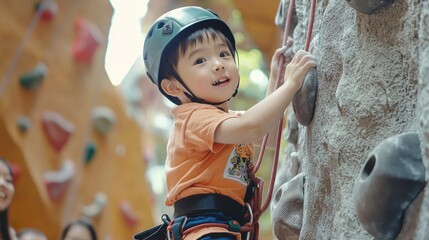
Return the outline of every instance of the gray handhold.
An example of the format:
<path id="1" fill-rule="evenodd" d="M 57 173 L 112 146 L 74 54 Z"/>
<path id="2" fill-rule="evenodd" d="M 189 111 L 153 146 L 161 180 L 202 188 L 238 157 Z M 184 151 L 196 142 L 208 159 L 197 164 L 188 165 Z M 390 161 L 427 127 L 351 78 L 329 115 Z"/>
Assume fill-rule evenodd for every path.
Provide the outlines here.
<path id="1" fill-rule="evenodd" d="M 425 168 L 422 162 L 419 137 L 416 133 L 404 133 L 386 139 L 375 148 L 369 155 L 355 183 L 354 192 L 354 202 L 358 219 L 365 229 L 375 238 L 386 240 L 395 239 L 401 230 L 405 213 L 407 209 L 424 187 L 426 183 L 425 176 Z"/>
<path id="2" fill-rule="evenodd" d="M 286 25 L 286 20 L 288 12 L 289 6 L 291 0 L 280 0 L 279 3 L 278 9 L 275 18 L 275 25 L 284 29 L 285 23 Z M 297 26 L 298 20 L 295 7 L 293 7 L 292 13 L 292 17 L 291 28 L 289 34 L 290 36 L 292 32 L 293 33 L 294 28 Z"/>
<path id="3" fill-rule="evenodd" d="M 29 118 L 25 116 L 19 116 L 17 120 L 18 129 L 22 132 L 24 132 L 28 131 L 28 130 L 31 126 L 31 122 Z"/>
<path id="4" fill-rule="evenodd" d="M 284 134 L 285 134 L 285 138 L 288 142 L 293 144 L 297 144 L 298 138 L 298 123 L 294 112 L 290 112 L 287 118 L 287 125 Z"/>
<path id="5" fill-rule="evenodd" d="M 275 236 L 279 240 L 283 240 L 298 239 L 301 231 L 303 218 L 304 190 L 304 174 L 300 173 L 293 178 L 289 181 L 281 186 L 276 192 L 273 200 L 271 206 L 271 219 L 273 223 L 273 228 Z"/>
<path id="6" fill-rule="evenodd" d="M 313 117 L 315 107 L 317 90 L 318 86 L 317 76 L 317 72 L 316 68 L 311 68 L 306 75 L 303 83 L 300 90 L 296 93 L 292 101 L 293 108 L 296 115 L 296 118 L 299 123 L 304 126 L 308 126 L 311 122 Z"/>
<path id="7" fill-rule="evenodd" d="M 96 131 L 103 135 L 107 134 L 116 123 L 116 116 L 114 112 L 108 107 L 104 106 L 97 106 L 99 107 L 94 108 L 92 112 L 91 117 L 92 123 Z"/>
<path id="8" fill-rule="evenodd" d="M 289 169 L 290 173 L 293 177 L 297 175 L 300 171 L 300 166 L 301 164 L 299 158 L 299 154 L 296 152 L 292 152 L 290 155 Z"/>
<path id="9" fill-rule="evenodd" d="M 389 5 L 393 4 L 394 0 L 346 0 L 348 4 L 356 10 L 362 13 L 368 14 L 368 15 L 373 13 L 375 11 L 388 5 Z"/>

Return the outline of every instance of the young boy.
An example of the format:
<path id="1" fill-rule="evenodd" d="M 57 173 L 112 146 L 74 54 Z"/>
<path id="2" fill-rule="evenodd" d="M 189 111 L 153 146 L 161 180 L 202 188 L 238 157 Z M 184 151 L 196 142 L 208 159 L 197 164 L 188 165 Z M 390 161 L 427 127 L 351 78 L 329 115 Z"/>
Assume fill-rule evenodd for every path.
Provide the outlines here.
<path id="1" fill-rule="evenodd" d="M 174 219 L 168 228 L 171 239 L 241 239 L 237 222 L 242 225 L 246 223 L 243 219 L 246 189 L 250 182 L 248 167 L 253 155 L 253 143 L 258 141 L 277 125 L 296 92 L 300 89 L 305 75 L 310 68 L 316 66 L 315 59 L 308 52 L 298 51 L 285 70 L 284 84 L 272 93 L 278 72 L 278 63 L 287 48 L 280 48 L 275 52 L 271 66 L 269 89 L 270 94 L 263 100 L 244 112 L 234 112 L 229 110 L 228 101 L 237 94 L 240 77 L 235 59 L 236 49 L 234 37 L 228 26 L 212 11 L 196 7 L 183 7 L 169 12 L 160 17 L 152 26 L 146 37 L 144 47 L 144 60 L 148 76 L 158 87 L 161 93 L 178 106 L 173 109 L 174 123 L 167 147 L 166 178 L 168 193 L 165 204 L 174 207 Z"/>

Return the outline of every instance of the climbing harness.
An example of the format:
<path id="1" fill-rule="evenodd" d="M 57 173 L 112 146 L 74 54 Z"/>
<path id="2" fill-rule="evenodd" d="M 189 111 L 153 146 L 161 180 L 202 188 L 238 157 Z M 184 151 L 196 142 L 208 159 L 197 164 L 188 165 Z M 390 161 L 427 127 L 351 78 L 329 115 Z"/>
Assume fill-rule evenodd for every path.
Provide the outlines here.
<path id="1" fill-rule="evenodd" d="M 172 240 L 178 240 L 190 233 L 199 229 L 215 227 L 224 229 L 228 231 L 246 235 L 247 240 L 251 240 L 251 229 L 254 222 L 253 212 L 249 204 L 245 204 L 244 208 L 238 203 L 228 197 L 217 194 L 201 194 L 184 198 L 175 203 L 174 219 L 172 221 L 167 214 L 163 214 L 161 219 L 163 223 L 157 226 L 139 233 L 134 236 L 134 239 L 141 240 L 163 240 L 167 239 Z M 215 222 L 217 223 L 207 222 L 197 223 L 190 227 L 185 229 L 185 226 L 193 216 L 197 216 L 208 211 L 213 211 L 220 212 L 229 216 L 233 216 L 233 219 L 239 219 L 225 222 Z M 244 224 L 243 215 L 247 214 L 248 220 Z"/>

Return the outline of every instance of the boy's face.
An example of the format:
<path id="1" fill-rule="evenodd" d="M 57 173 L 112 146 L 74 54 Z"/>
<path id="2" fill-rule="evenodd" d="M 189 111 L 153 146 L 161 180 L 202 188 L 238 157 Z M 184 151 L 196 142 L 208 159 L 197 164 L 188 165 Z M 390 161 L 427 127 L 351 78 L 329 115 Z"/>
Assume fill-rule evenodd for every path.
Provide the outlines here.
<path id="1" fill-rule="evenodd" d="M 239 78 L 239 74 L 237 66 L 233 57 L 233 53 L 231 53 L 226 43 L 219 38 L 215 39 L 209 38 L 202 42 L 198 42 L 194 45 L 188 47 L 185 53 L 181 53 L 177 65 L 177 72 L 182 79 L 189 88 L 196 96 L 209 102 L 220 102 L 228 100 L 234 93 L 238 85 Z"/>

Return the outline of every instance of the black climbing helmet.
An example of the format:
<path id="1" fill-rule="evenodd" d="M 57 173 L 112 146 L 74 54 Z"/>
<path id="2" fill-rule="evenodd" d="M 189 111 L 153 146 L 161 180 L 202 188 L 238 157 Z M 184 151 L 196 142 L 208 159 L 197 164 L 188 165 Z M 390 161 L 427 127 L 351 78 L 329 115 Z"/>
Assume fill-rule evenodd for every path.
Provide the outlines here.
<path id="1" fill-rule="evenodd" d="M 143 50 L 143 56 L 146 69 L 147 75 L 153 83 L 157 85 L 161 93 L 171 101 L 176 104 L 180 104 L 180 101 L 175 97 L 170 96 L 163 91 L 160 83 L 162 80 L 159 73 L 161 62 L 164 58 L 164 55 L 169 52 L 165 50 L 172 44 L 176 44 L 197 30 L 207 27 L 215 29 L 223 33 L 230 42 L 235 53 L 236 50 L 235 40 L 232 32 L 225 22 L 215 13 L 213 11 L 199 7 L 193 6 L 188 6 L 175 9 L 166 13 L 157 19 L 152 25 L 145 39 Z"/>

